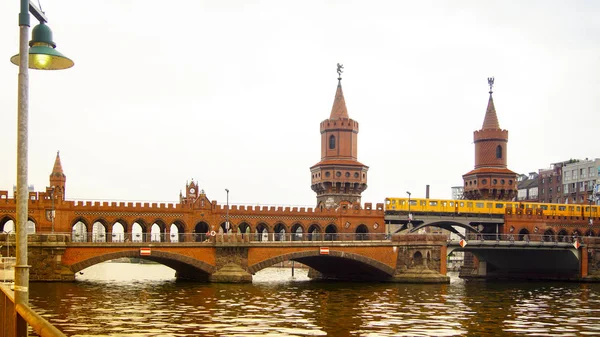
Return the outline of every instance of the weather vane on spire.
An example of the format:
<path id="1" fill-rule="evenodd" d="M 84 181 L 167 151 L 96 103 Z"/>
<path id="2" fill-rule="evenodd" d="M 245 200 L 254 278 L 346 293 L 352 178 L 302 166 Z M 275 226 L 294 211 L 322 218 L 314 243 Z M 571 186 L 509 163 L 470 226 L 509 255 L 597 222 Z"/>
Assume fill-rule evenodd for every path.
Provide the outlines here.
<path id="1" fill-rule="evenodd" d="M 337 70 L 338 76 L 338 80 L 341 81 L 341 75 L 343 72 L 343 68 L 344 68 L 342 64 L 338 63 L 337 64 Z"/>
<path id="2" fill-rule="evenodd" d="M 493 91 L 492 90 L 494 83 L 494 77 L 488 77 L 488 84 L 490 87 L 490 92 L 489 90 L 490 95 L 491 95 Z"/>

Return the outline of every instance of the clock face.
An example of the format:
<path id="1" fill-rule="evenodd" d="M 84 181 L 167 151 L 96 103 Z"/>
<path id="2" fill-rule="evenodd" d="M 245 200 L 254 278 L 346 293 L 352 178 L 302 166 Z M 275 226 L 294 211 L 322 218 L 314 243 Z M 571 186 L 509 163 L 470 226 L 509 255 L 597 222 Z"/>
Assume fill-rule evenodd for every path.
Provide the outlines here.
<path id="1" fill-rule="evenodd" d="M 195 189 L 194 188 L 190 188 L 189 192 L 190 190 L 190 193 L 194 194 L 195 193 Z"/>

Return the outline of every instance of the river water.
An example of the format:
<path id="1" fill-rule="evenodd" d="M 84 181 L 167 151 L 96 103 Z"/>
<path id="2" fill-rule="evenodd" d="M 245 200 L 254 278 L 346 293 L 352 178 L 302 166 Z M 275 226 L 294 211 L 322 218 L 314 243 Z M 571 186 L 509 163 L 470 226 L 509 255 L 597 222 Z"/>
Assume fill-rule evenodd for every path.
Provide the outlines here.
<path id="1" fill-rule="evenodd" d="M 600 335 L 600 284 L 501 282 L 480 282 L 464 281 L 451 274 L 451 284 L 436 285 L 332 282 L 311 282 L 306 275 L 306 269 L 295 269 L 293 278 L 289 268 L 269 268 L 256 274 L 252 284 L 210 284 L 175 282 L 174 271 L 166 266 L 154 264 L 104 263 L 85 269 L 73 283 L 31 283 L 30 302 L 34 308 L 67 335 L 74 336 L 367 336 L 495 336 L 503 335 L 562 336 Z"/>

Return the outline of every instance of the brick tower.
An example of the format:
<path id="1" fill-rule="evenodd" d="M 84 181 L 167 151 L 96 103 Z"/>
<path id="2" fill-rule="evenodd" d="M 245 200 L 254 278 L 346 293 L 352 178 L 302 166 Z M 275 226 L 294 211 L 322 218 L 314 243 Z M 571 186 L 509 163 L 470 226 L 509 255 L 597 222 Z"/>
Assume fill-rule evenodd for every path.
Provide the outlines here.
<path id="1" fill-rule="evenodd" d="M 361 203 L 361 194 L 367 187 L 367 175 L 368 167 L 357 161 L 357 152 L 359 123 L 349 118 L 341 85 L 341 75 L 343 66 L 338 63 L 338 85 L 330 117 L 320 123 L 321 143 L 321 161 L 310 168 L 311 174 L 311 189 L 317 193 L 317 207 L 336 208 L 343 202 L 356 203 Z"/>
<path id="2" fill-rule="evenodd" d="M 60 200 L 65 200 L 66 176 L 63 171 L 59 154 L 58 150 L 52 172 L 50 175 L 50 186 L 47 190 L 54 195 L 53 199 Z"/>
<path id="3" fill-rule="evenodd" d="M 470 199 L 499 200 L 513 200 L 517 195 L 517 174 L 507 168 L 507 153 L 508 131 L 500 128 L 492 96 L 492 89 L 494 82 L 494 78 L 488 78 L 488 83 L 490 87 L 489 95 L 490 94 L 482 129 L 474 132 L 475 156 L 475 165 L 474 169 L 463 176 L 464 184 L 464 199 Z"/>

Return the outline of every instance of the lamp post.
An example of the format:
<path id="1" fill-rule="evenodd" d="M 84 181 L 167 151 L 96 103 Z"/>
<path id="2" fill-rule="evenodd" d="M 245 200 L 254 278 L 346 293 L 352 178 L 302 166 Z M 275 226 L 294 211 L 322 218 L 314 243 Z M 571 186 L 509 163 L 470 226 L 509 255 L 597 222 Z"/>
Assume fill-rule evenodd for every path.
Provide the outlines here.
<path id="1" fill-rule="evenodd" d="M 52 40 L 52 32 L 46 24 L 47 18 L 38 8 L 27 0 L 20 0 L 19 26 L 20 28 L 19 53 L 11 58 L 11 62 L 19 66 L 18 81 L 18 120 L 17 143 L 17 198 L 16 244 L 15 289 L 15 308 L 20 304 L 28 304 L 29 269 L 27 256 L 28 190 L 28 97 L 29 85 L 28 68 L 50 70 L 66 69 L 72 67 L 74 63 L 54 49 L 56 45 Z M 28 45 L 30 18 L 29 11 L 41 22 L 32 30 L 32 39 Z M 17 330 L 25 336 L 27 327 L 25 321 L 17 319 Z"/>
<path id="2" fill-rule="evenodd" d="M 225 190 L 227 194 L 227 200 L 226 205 L 227 203 L 226 214 L 226 221 L 225 225 L 226 233 L 229 233 L 229 196 L 229 190 L 226 188 Z"/>
<path id="3" fill-rule="evenodd" d="M 15 231 L 4 231 L 2 232 L 6 234 L 6 257 L 3 264 L 4 268 L 3 272 L 4 278 L 4 283 L 6 283 L 6 267 L 8 264 L 9 259 L 8 258 L 10 257 L 9 246 L 9 242 L 10 234 L 14 232 Z"/>
<path id="4" fill-rule="evenodd" d="M 592 209 L 593 197 L 591 197 L 588 199 L 589 203 L 589 221 L 590 229 L 589 233 L 591 237 L 592 228 L 593 224 L 592 213 Z"/>
<path id="5" fill-rule="evenodd" d="M 55 191 L 55 186 L 52 186 L 51 195 L 51 232 L 54 233 L 55 211 L 54 199 Z"/>
<path id="6" fill-rule="evenodd" d="M 411 215 L 410 211 L 411 201 L 411 192 L 407 191 L 406 192 L 408 195 L 408 225 L 412 224 L 411 223 Z"/>

